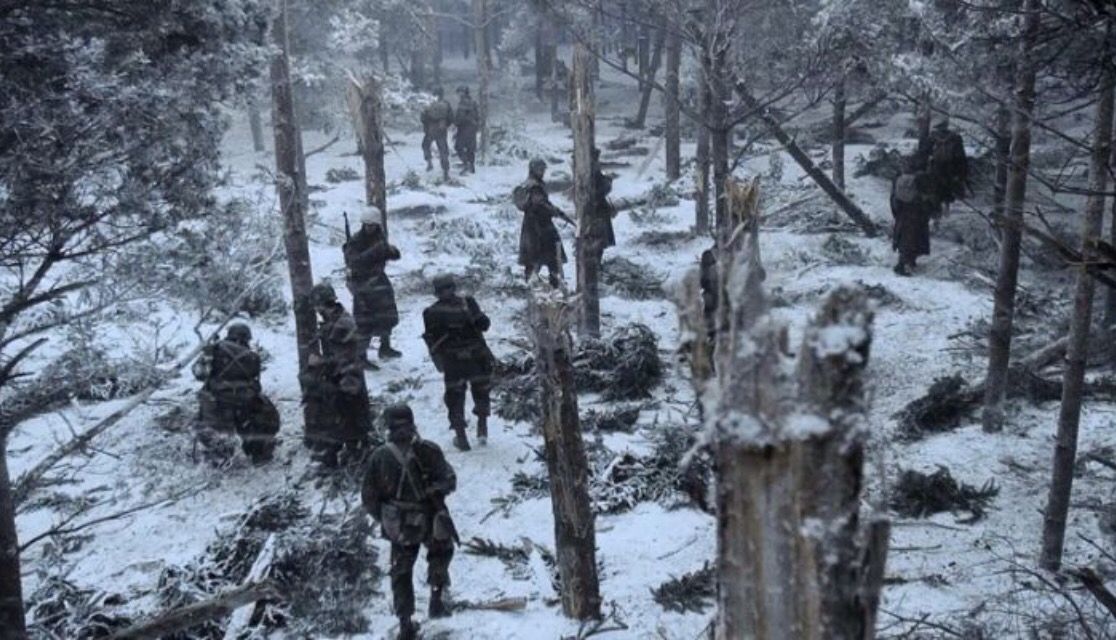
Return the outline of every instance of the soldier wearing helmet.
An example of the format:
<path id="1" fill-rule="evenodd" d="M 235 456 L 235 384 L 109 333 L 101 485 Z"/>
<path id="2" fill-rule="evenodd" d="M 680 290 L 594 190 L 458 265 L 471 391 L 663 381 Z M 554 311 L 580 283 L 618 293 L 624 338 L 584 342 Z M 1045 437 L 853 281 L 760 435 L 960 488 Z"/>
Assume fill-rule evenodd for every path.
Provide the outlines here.
<path id="1" fill-rule="evenodd" d="M 360 334 L 362 359 L 366 357 L 373 336 L 379 339 L 378 355 L 381 360 L 399 358 L 402 354 L 391 346 L 391 334 L 399 319 L 393 286 L 385 271 L 386 262 L 401 259 L 400 251 L 388 242 L 381 223 L 381 210 L 371 205 L 361 216 L 361 226 L 343 246 L 343 251 L 347 274 L 346 282 L 353 298 L 353 316 Z"/>
<path id="2" fill-rule="evenodd" d="M 465 451 L 471 449 L 466 433 L 465 403 L 467 390 L 471 390 L 474 406 L 473 412 L 477 418 L 477 438 L 482 447 L 487 441 L 487 420 L 490 413 L 490 398 L 491 378 L 494 368 L 494 358 L 483 335 L 490 327 L 490 319 L 482 311 L 473 296 L 458 296 L 455 279 L 449 275 L 440 275 L 434 279 L 434 292 L 438 300 L 422 312 L 425 329 L 423 336 L 435 366 L 444 376 L 444 401 L 447 408 L 449 424 L 455 435 L 453 443 L 456 448 Z"/>
<path id="3" fill-rule="evenodd" d="M 453 110 L 449 102 L 444 98 L 441 87 L 434 89 L 435 101 L 424 109 L 421 116 L 424 134 L 422 142 L 422 148 L 428 171 L 433 171 L 433 166 L 431 148 L 432 143 L 437 145 L 444 180 L 449 181 L 449 152 L 447 139 L 448 129 L 454 121 Z"/>
<path id="4" fill-rule="evenodd" d="M 513 199 L 516 206 L 524 214 L 519 241 L 519 262 L 524 268 L 527 279 L 540 272 L 543 266 L 547 267 L 550 285 L 557 287 L 562 277 L 562 264 L 567 260 L 560 236 L 553 220 L 556 216 L 571 225 L 575 224 L 568 216 L 549 201 L 544 178 L 547 166 L 544 160 L 537 158 L 530 161 L 528 179 L 513 190 Z"/>
<path id="5" fill-rule="evenodd" d="M 475 160 L 477 141 L 477 136 L 480 124 L 480 111 L 478 106 L 471 96 L 468 87 L 460 86 L 457 91 L 459 99 L 454 121 L 456 130 L 455 135 L 455 151 L 463 164 L 462 175 L 469 173 L 475 173 Z"/>

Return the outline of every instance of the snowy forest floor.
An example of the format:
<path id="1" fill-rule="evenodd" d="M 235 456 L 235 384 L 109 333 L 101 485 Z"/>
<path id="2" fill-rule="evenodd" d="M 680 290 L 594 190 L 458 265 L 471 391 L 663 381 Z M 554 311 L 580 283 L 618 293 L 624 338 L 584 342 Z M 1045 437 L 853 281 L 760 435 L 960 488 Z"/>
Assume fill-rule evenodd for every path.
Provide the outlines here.
<path id="1" fill-rule="evenodd" d="M 982 225 L 962 206 L 946 221 L 914 278 L 898 278 L 888 240 L 862 238 L 784 153 L 759 150 L 744 157 L 738 176 L 760 175 L 764 212 L 780 212 L 766 221 L 760 240 L 775 313 L 800 329 L 828 290 L 848 282 L 874 287 L 880 300 L 868 377 L 872 388 L 871 506 L 887 505 L 888 487 L 905 468 L 929 472 L 945 464 L 957 479 L 979 487 L 993 478 L 1001 491 L 982 520 L 966 525 L 963 513 L 895 520 L 880 627 L 895 635 L 924 616 L 958 630 L 985 623 L 993 638 L 1024 636 L 1032 613 L 1061 606 L 1031 573 L 1037 555 L 1057 404 L 1017 405 L 1008 431 L 990 436 L 970 417 L 958 429 L 909 443 L 897 440 L 894 414 L 940 377 L 958 372 L 973 380 L 983 376 L 984 357 L 960 338 L 991 315 L 991 288 L 968 265 L 990 259 L 944 238 L 957 238 Z M 570 173 L 570 135 L 527 90 L 524 78 L 517 96 L 502 95 L 494 117 L 527 151 L 522 159 L 500 157 L 445 185 L 424 167 L 417 127 L 392 129 L 387 161 L 390 236 L 404 257 L 390 266 L 402 319 L 393 336 L 404 356 L 367 375 L 376 401 L 405 400 L 414 408 L 421 434 L 441 444 L 458 473 L 459 489 L 448 501 L 463 538 L 479 537 L 512 546 L 524 539 L 553 547 L 550 499 L 533 497 L 493 513 L 517 472 L 538 475 L 543 465 L 534 452 L 543 442 L 530 425 L 493 418 L 488 446 L 463 454 L 450 447 L 441 383 L 421 340 L 421 310 L 433 300 L 428 284 L 437 272 L 467 273 L 486 283 L 472 292 L 494 321 L 489 340 L 498 357 L 530 345 L 523 321 L 526 300 L 509 285 L 522 279 L 515 259 L 520 215 L 510 204 L 509 192 L 524 178 L 532 148 L 552 162 L 549 177 Z M 356 477 L 341 485 L 317 482 L 301 439 L 293 320 L 272 324 L 253 323 L 254 338 L 270 355 L 262 385 L 284 416 L 277 460 L 257 469 L 241 459 L 223 471 L 193 460 L 191 434 L 157 418 L 180 406 L 192 413 L 196 383 L 185 374 L 69 463 L 76 482 L 52 490 L 97 500 L 84 517 L 93 518 L 170 497 L 169 502 L 30 549 L 25 555 L 28 594 L 51 576 L 63 575 L 75 585 L 124 595 L 135 616 L 158 609 L 152 595 L 165 566 L 187 564 L 262 495 L 293 489 L 316 514 L 359 509 Z M 644 502 L 625 513 L 597 517 L 597 539 L 605 610 L 628 626 L 610 637 L 689 639 L 699 637 L 713 613 L 670 613 L 655 603 L 650 590 L 672 577 L 698 570 L 715 556 L 715 521 L 695 508 Z M 451 567 L 454 597 L 473 601 L 524 596 L 528 604 L 522 612 L 468 611 L 423 625 L 429 638 L 556 638 L 577 635 L 579 624 L 562 618 L 545 563 L 534 553 L 521 571 L 510 571 L 499 559 L 458 552 Z M 679 332 L 670 296 L 638 301 L 606 287 L 601 301 L 604 332 L 635 321 L 653 328 L 670 371 L 632 433 L 586 434 L 616 453 L 647 450 L 654 429 L 699 429 L 691 389 L 673 355 Z M 605 255 L 626 258 L 670 285 L 695 266 L 709 240 L 686 235 L 693 223 L 693 201 L 684 198 L 676 205 L 621 214 L 616 220 L 618 244 Z M 349 137 L 307 161 L 315 213 L 309 228 L 315 280 L 330 278 L 348 308 L 342 273 L 343 211 L 355 221 L 364 205 L 361 180 L 330 184 L 323 178 L 329 169 L 364 170 Z M 613 198 L 638 197 L 663 184 L 663 159 L 654 135 L 622 127 L 633 108 L 631 81 L 606 73 L 599 95 L 597 136 L 607 171 L 617 174 Z M 23 424 L 11 442 L 12 474 L 28 469 L 60 442 L 120 405 L 118 400 L 69 408 Z M 1084 538 L 1101 540 L 1097 513 L 1110 501 L 1113 470 L 1085 464 L 1075 486 L 1066 564 L 1097 564 L 1098 554 Z M 273 166 L 269 153 L 253 153 L 247 126 L 236 126 L 228 136 L 225 161 L 232 179 L 222 198 L 244 197 L 280 224 L 271 183 L 258 166 Z M 1116 448 L 1112 404 L 1087 403 L 1082 420 L 1081 451 Z M 889 227 L 886 180 L 850 177 L 848 190 L 874 220 Z M 391 638 L 390 588 L 385 576 L 378 595 L 367 602 L 370 630 L 352 637 Z M 61 517 L 48 507 L 20 514 L 20 536 L 28 541 Z M 904 113 L 870 130 L 879 140 L 906 147 Z M 606 142 L 633 135 L 653 158 L 610 151 Z M 424 559 L 415 570 L 419 612 L 425 612 Z M 871 145 L 850 145 L 850 170 Z M 388 546 L 378 538 L 379 564 L 386 574 Z M 692 167 L 675 188 L 685 195 L 692 184 Z M 450 70 L 464 79 L 467 62 L 452 59 Z M 180 341 L 189 343 L 191 320 L 182 317 Z M 581 411 L 602 407 L 597 397 L 584 396 Z M 329 137 L 310 133 L 304 145 L 313 149 Z M 572 202 L 560 195 L 555 203 L 572 214 Z M 573 255 L 570 231 L 562 230 L 568 254 Z M 683 144 L 683 158 L 693 158 L 693 142 Z M 820 161 L 828 148 L 816 147 L 811 154 Z"/>

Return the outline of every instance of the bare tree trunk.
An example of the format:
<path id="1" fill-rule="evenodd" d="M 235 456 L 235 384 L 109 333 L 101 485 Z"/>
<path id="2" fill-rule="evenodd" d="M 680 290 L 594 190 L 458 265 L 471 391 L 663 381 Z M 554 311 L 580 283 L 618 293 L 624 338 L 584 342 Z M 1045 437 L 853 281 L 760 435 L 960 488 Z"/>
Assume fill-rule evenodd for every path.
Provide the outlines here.
<path id="1" fill-rule="evenodd" d="M 665 121 L 664 125 L 666 174 L 667 179 L 672 181 L 680 178 L 681 172 L 680 145 L 680 84 L 681 36 L 676 25 L 668 23 L 667 27 L 665 91 L 664 96 L 664 111 Z"/>
<path id="2" fill-rule="evenodd" d="M 382 71 L 386 77 L 390 72 L 390 53 L 386 38 L 381 37 L 378 49 L 381 60 Z"/>
<path id="3" fill-rule="evenodd" d="M 411 52 L 410 70 L 409 74 L 412 86 L 417 90 L 425 90 L 429 89 L 427 81 L 427 77 L 425 65 L 425 55 L 421 45 Z"/>
<path id="4" fill-rule="evenodd" d="M 727 233 L 728 215 L 728 206 L 726 192 L 726 182 L 729 176 L 729 149 L 731 128 L 727 124 L 727 107 L 728 87 L 725 55 L 723 51 L 703 51 L 702 58 L 707 95 L 706 101 L 705 124 L 709 129 L 713 183 L 715 232 L 719 238 Z"/>
<path id="5" fill-rule="evenodd" d="M 350 75 L 348 89 L 351 107 L 355 112 L 355 122 L 358 126 L 357 135 L 360 141 L 365 170 L 366 204 L 376 206 L 381 211 L 381 224 L 386 237 L 388 231 L 386 197 L 386 182 L 384 162 L 385 149 L 383 139 L 382 101 L 380 84 L 374 76 L 368 75 L 362 81 Z"/>
<path id="6" fill-rule="evenodd" d="M 277 184 L 281 211 L 284 222 L 284 238 L 291 284 L 300 372 L 307 370 L 310 355 L 316 350 L 314 345 L 317 326 L 314 310 L 309 300 L 309 293 L 314 283 L 306 233 L 304 200 L 300 192 L 299 167 L 300 134 L 296 124 L 289 69 L 286 0 L 276 0 L 277 11 L 272 30 L 276 48 L 271 63 L 271 75 L 273 99 L 273 122 L 275 142 Z"/>
<path id="7" fill-rule="evenodd" d="M 552 74 L 551 68 L 555 61 L 548 59 L 551 51 L 549 44 L 550 40 L 549 32 L 551 28 L 548 18 L 545 12 L 541 10 L 538 17 L 539 23 L 536 30 L 535 49 L 535 70 L 536 74 L 535 81 L 536 97 L 541 101 L 545 101 L 545 88 Z"/>
<path id="8" fill-rule="evenodd" d="M 625 74 L 629 71 L 628 60 L 628 50 L 631 38 L 630 31 L 630 22 L 628 18 L 630 8 L 627 0 L 621 2 L 620 15 L 621 30 L 620 39 L 620 45 L 618 49 L 620 56 L 620 64 L 622 69 Z"/>
<path id="9" fill-rule="evenodd" d="M 1005 216 L 1007 224 L 1003 225 L 999 271 L 994 296 L 994 307 L 989 340 L 989 361 L 982 418 L 983 428 L 986 432 L 1002 431 L 1004 420 L 1003 404 L 1007 386 L 1015 302 L 1022 235 L 1022 226 L 1030 157 L 1031 127 L 1030 123 L 1035 103 L 1036 64 L 1031 51 L 1037 39 L 1041 8 L 1039 0 L 1026 0 L 1024 6 L 1024 22 L 1015 85 L 1016 102 L 1013 117 L 1010 167 L 1006 193 Z"/>
<path id="10" fill-rule="evenodd" d="M 861 528 L 859 508 L 867 433 L 861 424 L 866 407 L 862 377 L 870 349 L 872 313 L 864 290 L 843 287 L 830 296 L 805 333 L 794 381 L 785 374 L 787 327 L 760 320 L 765 312 L 755 211 L 734 212 L 734 219 L 753 220 L 742 246 L 727 246 L 721 279 L 740 283 L 723 304 L 730 326 L 718 336 L 714 419 L 718 520 L 718 610 L 714 635 L 721 640 L 745 638 L 821 640 L 831 638 L 872 639 L 887 547 L 888 522 L 879 520 Z M 837 348 L 829 338 L 836 333 L 844 337 Z M 755 194 L 732 200 L 755 203 Z"/>
<path id="11" fill-rule="evenodd" d="M 658 29 L 653 51 L 643 86 L 636 118 L 633 122 L 633 127 L 641 129 L 645 126 L 647 114 L 650 104 L 654 81 L 661 64 L 666 35 L 665 17 L 662 17 L 660 29 Z"/>
<path id="12" fill-rule="evenodd" d="M 573 350 L 568 326 L 570 311 L 567 301 L 556 296 L 548 288 L 547 293 L 532 292 L 529 300 L 541 387 L 543 435 L 552 502 L 563 611 L 565 615 L 582 620 L 600 617 L 601 601 L 595 557 L 595 525 L 588 492 L 589 470 L 580 428 L 573 366 L 570 358 Z"/>
<path id="13" fill-rule="evenodd" d="M 557 122 L 559 118 L 559 109 L 561 85 L 559 74 L 557 51 L 557 33 L 552 29 L 550 30 L 554 37 L 548 48 L 549 51 L 548 58 L 550 62 L 550 76 L 549 80 L 550 94 L 550 110 L 552 122 Z M 565 123 L 568 127 L 570 122 L 566 119 Z M 572 80 L 572 77 L 566 80 Z"/>
<path id="14" fill-rule="evenodd" d="M 638 85 L 640 93 L 644 91 L 648 83 L 650 48 L 650 39 L 649 28 L 645 25 L 638 26 L 637 47 L 637 58 L 639 83 Z"/>
<path id="15" fill-rule="evenodd" d="M 7 431 L 1 431 L 0 436 L 0 627 L 3 631 L 0 635 L 5 640 L 23 640 L 27 638 L 21 580 L 20 548 L 15 518 L 15 502 L 13 498 L 11 479 L 7 464 Z"/>
<path id="16" fill-rule="evenodd" d="M 426 11 L 426 46 L 432 85 L 436 87 L 441 85 L 442 81 L 441 67 L 442 59 L 442 47 L 440 25 L 440 20 L 434 9 L 432 0 L 426 3 L 425 7 Z"/>
<path id="17" fill-rule="evenodd" d="M 1041 565 L 1051 571 L 1057 571 L 1061 564 L 1073 479 L 1086 366 L 1090 348 L 1089 343 L 1095 286 L 1095 281 L 1087 272 L 1085 265 L 1078 265 L 1066 367 L 1064 371 L 1061 403 L 1052 469 L 1052 478 L 1044 519 Z M 1103 73 L 1100 88 L 1100 99 L 1097 107 L 1088 199 L 1083 224 L 1081 253 L 1086 264 L 1097 261 L 1097 242 L 1102 237 L 1111 145 L 1115 78 L 1107 59 L 1102 59 Z"/>
<path id="18" fill-rule="evenodd" d="M 1108 287 L 1106 291 L 1103 321 L 1110 350 L 1110 360 L 1116 363 L 1116 288 Z M 1109 243 L 1116 248 L 1116 197 L 1112 202 L 1110 216 Z M 1112 142 L 1112 155 L 1110 159 L 1110 167 L 1116 167 L 1116 138 Z"/>
<path id="19" fill-rule="evenodd" d="M 1006 197 L 1006 190 L 1009 172 L 1011 147 L 1011 111 L 1005 103 L 997 108 L 996 120 L 995 149 L 995 169 L 993 191 L 993 219 L 998 220 L 1003 216 Z"/>
<path id="20" fill-rule="evenodd" d="M 248 113 L 254 151 L 258 152 L 262 152 L 266 150 L 262 121 L 258 105 L 254 100 L 248 104 Z"/>
<path id="21" fill-rule="evenodd" d="M 711 167 L 710 147 L 711 133 L 706 124 L 709 120 L 709 104 L 710 96 L 706 74 L 703 68 L 698 88 L 700 104 L 699 108 L 702 119 L 698 124 L 698 136 L 696 154 L 696 164 L 695 177 L 696 181 L 695 218 L 695 233 L 699 235 L 706 235 L 710 231 L 709 186 Z"/>
<path id="22" fill-rule="evenodd" d="M 488 17 L 487 0 L 472 0 L 472 7 L 478 79 L 479 142 L 478 154 L 482 163 L 486 158 L 489 131 L 488 119 L 491 65 L 487 40 L 489 16 Z"/>
<path id="23" fill-rule="evenodd" d="M 840 190 L 845 191 L 845 144 L 847 132 L 846 115 L 847 98 L 846 93 L 846 77 L 842 74 L 834 88 L 833 107 L 832 177 L 834 183 Z"/>
<path id="24" fill-rule="evenodd" d="M 582 336 L 596 337 L 600 335 L 600 309 L 599 278 L 601 253 L 598 248 L 602 239 L 596 237 L 597 226 L 591 221 L 591 217 L 596 215 L 592 158 L 595 136 L 594 94 L 590 74 L 590 60 L 593 54 L 580 42 L 575 45 L 572 68 L 570 124 L 573 132 L 574 152 L 573 162 L 574 176 L 574 196 L 578 233 L 576 252 L 577 290 L 580 295 L 579 314 L 579 329 Z"/>

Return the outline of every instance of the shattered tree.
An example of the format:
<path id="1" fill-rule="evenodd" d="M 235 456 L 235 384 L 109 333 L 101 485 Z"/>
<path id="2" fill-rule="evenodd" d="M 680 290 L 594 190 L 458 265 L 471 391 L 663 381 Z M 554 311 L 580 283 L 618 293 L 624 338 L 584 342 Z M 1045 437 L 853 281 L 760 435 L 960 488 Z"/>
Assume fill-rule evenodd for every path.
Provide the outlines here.
<path id="1" fill-rule="evenodd" d="M 561 291 L 538 287 L 530 293 L 529 304 L 538 367 L 542 412 L 542 427 L 552 503 L 563 612 L 570 617 L 583 620 L 601 617 L 601 601 L 595 557 L 595 524 L 589 496 L 589 469 L 580 427 L 572 356 L 573 348 L 569 332 L 571 308 Z"/>
<path id="2" fill-rule="evenodd" d="M 376 206 L 381 211 L 381 226 L 387 235 L 386 181 L 384 163 L 384 154 L 382 104 L 380 84 L 374 76 L 369 75 L 360 80 L 350 74 L 347 89 L 347 98 L 362 156 L 365 167 L 365 192 L 366 204 Z"/>
<path id="3" fill-rule="evenodd" d="M 874 521 L 862 529 L 859 510 L 867 432 L 861 424 L 865 410 L 862 375 L 870 351 L 872 314 L 866 292 L 844 287 L 833 293 L 806 330 L 795 368 L 787 354 L 787 328 L 766 315 L 758 250 L 758 219 L 737 226 L 748 234 L 723 257 L 722 273 L 729 324 L 718 337 L 717 372 L 711 393 L 717 399 L 710 416 L 718 476 L 718 612 L 714 635 L 722 640 L 745 638 L 784 639 L 873 638 L 889 530 L 887 521 Z"/>

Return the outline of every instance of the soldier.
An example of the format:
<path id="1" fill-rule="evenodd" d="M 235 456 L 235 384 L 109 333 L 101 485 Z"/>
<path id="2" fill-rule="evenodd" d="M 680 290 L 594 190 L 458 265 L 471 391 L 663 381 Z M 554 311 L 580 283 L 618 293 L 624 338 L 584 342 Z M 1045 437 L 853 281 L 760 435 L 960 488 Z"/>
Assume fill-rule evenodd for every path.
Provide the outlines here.
<path id="1" fill-rule="evenodd" d="M 529 178 L 512 192 L 516 207 L 524 213 L 519 242 L 519 263 L 525 267 L 525 278 L 529 279 L 546 265 L 551 286 L 558 287 L 562 274 L 562 265 L 567 259 L 553 218 L 558 217 L 570 224 L 575 224 L 569 217 L 550 202 L 544 181 L 546 163 L 541 159 L 532 159 L 529 164 Z"/>
<path id="2" fill-rule="evenodd" d="M 243 452 L 257 465 L 271 460 L 276 443 L 275 435 L 279 430 L 279 415 L 273 404 L 262 394 L 259 377 L 262 369 L 260 356 L 251 349 L 251 331 L 247 325 L 238 322 L 228 328 L 226 338 L 207 346 L 193 368 L 194 376 L 205 383 L 199 394 L 199 439 L 208 451 L 217 452 L 221 447 L 219 433 L 239 435 Z"/>
<path id="3" fill-rule="evenodd" d="M 434 279 L 434 291 L 438 301 L 423 311 L 425 330 L 423 337 L 437 370 L 444 374 L 445 391 L 444 399 L 448 412 L 450 427 L 455 433 L 453 444 L 459 450 L 468 451 L 470 447 L 466 434 L 465 404 L 467 387 L 471 388 L 477 422 L 477 440 L 483 446 L 487 441 L 487 419 L 490 413 L 490 392 L 491 378 L 494 368 L 494 358 L 483 335 L 490 327 L 490 319 L 481 311 L 473 296 L 458 296 L 453 276 L 441 275 Z"/>
<path id="4" fill-rule="evenodd" d="M 326 415 L 317 432 L 307 434 L 313 448 L 317 450 L 318 459 L 326 468 L 340 465 L 342 452 L 357 459 L 366 447 L 370 435 L 372 418 L 363 368 L 365 355 L 361 350 L 363 343 L 353 318 L 337 300 L 335 290 L 328 284 L 320 283 L 311 290 L 311 301 L 321 319 L 317 335 L 322 355 L 322 362 L 312 363 L 312 370 L 316 370 L 315 383 L 325 402 Z"/>
<path id="5" fill-rule="evenodd" d="M 599 265 L 606 248 L 615 246 L 616 242 L 612 220 L 617 212 L 608 197 L 612 188 L 612 178 L 601 171 L 600 166 L 600 150 L 594 146 L 592 150 L 593 200 L 593 206 L 588 222 L 591 227 L 585 231 L 591 243 L 590 250 L 596 254 L 596 261 Z"/>
<path id="6" fill-rule="evenodd" d="M 912 171 L 913 166 L 894 180 L 890 201 L 891 208 L 894 219 L 893 236 L 893 249 L 899 252 L 898 262 L 894 269 L 895 273 L 904 277 L 909 276 L 916 265 L 917 257 L 930 254 L 930 219 L 940 213 L 940 205 L 936 197 L 930 175 L 925 171 Z"/>
<path id="7" fill-rule="evenodd" d="M 943 119 L 937 123 L 930 137 L 927 169 L 936 199 L 947 210 L 952 202 L 963 198 L 968 188 L 968 162 L 962 137 L 957 132 L 950 130 L 948 120 Z"/>
<path id="8" fill-rule="evenodd" d="M 442 88 L 435 88 L 434 93 L 436 100 L 423 111 L 421 116 L 424 132 L 422 147 L 428 171 L 433 171 L 431 147 L 432 142 L 437 144 L 440 161 L 444 179 L 449 181 L 449 154 L 447 138 L 448 128 L 453 122 L 453 111 L 451 105 L 444 99 Z"/>
<path id="9" fill-rule="evenodd" d="M 385 272 L 387 261 L 400 259 L 401 255 L 396 247 L 388 243 L 381 225 L 381 213 L 377 207 L 373 206 L 365 210 L 361 218 L 361 227 L 344 245 L 343 250 L 347 271 L 347 285 L 353 297 L 353 316 L 356 322 L 361 342 L 360 350 L 361 356 L 367 363 L 367 353 L 374 335 L 380 339 L 378 354 L 381 360 L 399 358 L 402 354 L 391 347 L 391 332 L 400 321 L 392 285 Z"/>
<path id="10" fill-rule="evenodd" d="M 700 263 L 700 280 L 703 318 L 705 325 L 707 343 L 711 348 L 715 343 L 717 328 L 717 310 L 719 302 L 720 292 L 716 246 L 704 251 L 701 256 Z"/>
<path id="11" fill-rule="evenodd" d="M 477 134 L 480 122 L 480 117 L 478 105 L 471 97 L 468 87 L 461 86 L 457 90 L 459 98 L 458 106 L 455 113 L 455 151 L 464 165 L 462 175 L 466 173 L 475 173 L 475 159 L 477 140 Z"/>
<path id="12" fill-rule="evenodd" d="M 383 412 L 389 441 L 374 451 L 363 482 L 361 496 L 364 507 L 380 524 L 384 536 L 391 544 L 390 573 L 394 610 L 400 622 L 399 640 L 411 640 L 417 637 L 418 625 L 412 619 L 415 607 L 412 571 L 422 544 L 427 547 L 428 581 L 431 588 L 429 614 L 432 619 L 450 615 L 445 602 L 445 589 L 450 585 L 449 568 L 458 536 L 444 499 L 456 489 L 456 475 L 440 448 L 435 443 L 419 438 L 410 406 L 397 403 Z"/>

